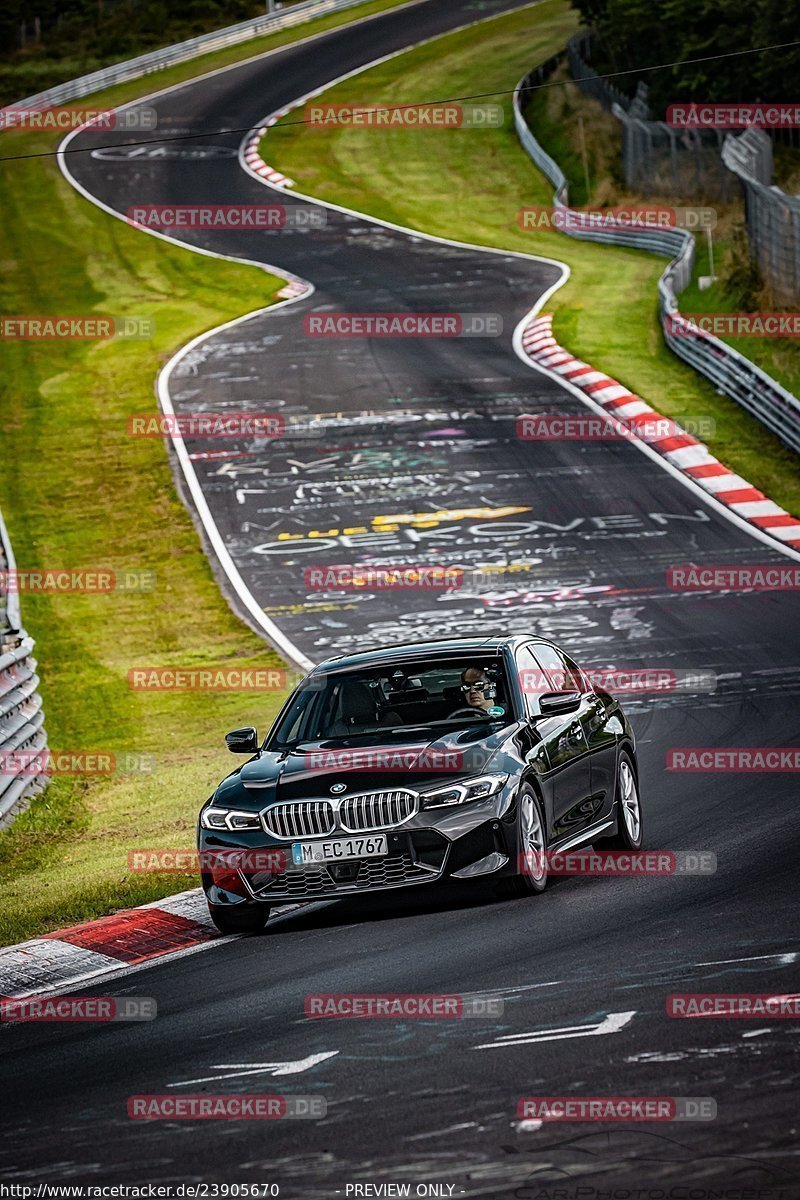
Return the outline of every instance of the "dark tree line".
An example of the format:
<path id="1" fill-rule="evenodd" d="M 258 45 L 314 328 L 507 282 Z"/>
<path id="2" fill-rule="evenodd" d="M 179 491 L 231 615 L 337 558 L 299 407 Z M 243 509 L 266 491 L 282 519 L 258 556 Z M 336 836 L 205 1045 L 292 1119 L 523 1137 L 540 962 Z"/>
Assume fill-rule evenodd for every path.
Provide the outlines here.
<path id="1" fill-rule="evenodd" d="M 599 71 L 621 71 L 713 55 L 730 55 L 738 51 L 800 40 L 800 0 L 571 0 L 594 35 L 593 64 Z M 750 101 L 797 101 L 800 97 L 800 45 L 787 49 L 740 55 L 644 73 L 654 116 L 661 115 L 669 103 L 690 100 L 709 102 Z M 636 75 L 613 80 L 623 91 L 632 92 Z"/>
<path id="2" fill-rule="evenodd" d="M 266 9 L 261 0 L 185 0 L 181 3 L 171 3 L 167 0 L 5 0 L 0 6 L 0 57 L 7 62 L 36 58 L 57 59 L 116 60 L 255 16 Z"/>

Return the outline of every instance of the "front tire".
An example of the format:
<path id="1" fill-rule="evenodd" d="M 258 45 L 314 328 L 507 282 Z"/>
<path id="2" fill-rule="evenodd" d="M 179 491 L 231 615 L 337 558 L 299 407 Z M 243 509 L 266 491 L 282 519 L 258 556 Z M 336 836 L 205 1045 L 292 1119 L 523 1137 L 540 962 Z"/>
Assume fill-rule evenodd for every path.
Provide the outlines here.
<path id="1" fill-rule="evenodd" d="M 518 873 L 507 881 L 509 895 L 520 897 L 543 892 L 547 884 L 548 874 L 546 859 L 546 844 L 545 825 L 540 801 L 529 786 L 522 785 L 517 802 L 518 812 L 517 819 Z"/>
<path id="2" fill-rule="evenodd" d="M 631 755 L 624 749 L 620 754 L 617 771 L 615 802 L 615 811 L 617 823 L 617 831 L 613 836 L 597 840 L 594 844 L 597 849 L 604 849 L 630 851 L 640 849 L 643 841 L 643 818 L 639 794 L 637 776 Z"/>
<path id="3" fill-rule="evenodd" d="M 236 934 L 257 934 L 263 931 L 269 915 L 270 909 L 268 905 L 234 905 L 227 908 L 209 904 L 209 912 L 212 920 L 217 929 L 223 934 L 229 935 Z"/>

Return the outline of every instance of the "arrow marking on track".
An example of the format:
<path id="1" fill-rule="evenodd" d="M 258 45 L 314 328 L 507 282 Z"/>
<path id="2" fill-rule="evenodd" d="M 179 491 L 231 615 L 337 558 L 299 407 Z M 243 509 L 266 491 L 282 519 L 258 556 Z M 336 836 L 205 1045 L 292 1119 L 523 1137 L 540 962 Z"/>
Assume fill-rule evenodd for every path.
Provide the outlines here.
<path id="1" fill-rule="evenodd" d="M 274 1076 L 290 1075 L 304 1072 L 321 1062 L 337 1055 L 338 1051 L 313 1054 L 299 1060 L 279 1062 L 260 1063 L 224 1064 L 212 1066 L 211 1070 L 225 1073 L 168 1084 L 167 1087 L 181 1087 L 250 1075 L 267 1074 Z"/>
<path id="2" fill-rule="evenodd" d="M 609 1034 L 618 1032 L 632 1020 L 636 1010 L 624 1012 L 610 1013 L 598 1023 L 504 1035 L 492 1042 L 472 1047 L 476 1049 L 499 1048 L 574 1038 Z"/>

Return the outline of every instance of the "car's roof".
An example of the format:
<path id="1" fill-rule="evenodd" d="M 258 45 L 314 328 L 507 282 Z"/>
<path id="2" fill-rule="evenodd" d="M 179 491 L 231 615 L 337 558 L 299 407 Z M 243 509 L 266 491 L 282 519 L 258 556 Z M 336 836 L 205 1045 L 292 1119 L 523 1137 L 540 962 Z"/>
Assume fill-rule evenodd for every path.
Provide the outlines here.
<path id="1" fill-rule="evenodd" d="M 486 637 L 475 636 L 463 637 L 454 637 L 402 643 L 335 657 L 325 660 L 314 668 L 315 672 L 338 670 L 354 667 L 379 666 L 383 663 L 423 658 L 442 657 L 476 653 L 487 655 L 500 652 L 507 646 L 512 646 L 530 639 L 518 635 L 512 636 L 493 635 Z"/>

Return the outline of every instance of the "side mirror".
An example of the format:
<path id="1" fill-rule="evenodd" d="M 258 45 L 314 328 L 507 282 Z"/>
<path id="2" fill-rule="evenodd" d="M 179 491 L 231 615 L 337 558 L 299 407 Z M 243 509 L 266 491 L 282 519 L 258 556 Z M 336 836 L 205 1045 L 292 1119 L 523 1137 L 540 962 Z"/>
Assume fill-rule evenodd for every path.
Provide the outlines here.
<path id="1" fill-rule="evenodd" d="M 240 754 L 256 754 L 259 749 L 257 730 L 253 727 L 244 727 L 228 733 L 224 739 L 230 752 Z"/>
<path id="2" fill-rule="evenodd" d="M 544 716 L 567 714 L 575 711 L 580 707 L 581 699 L 581 694 L 575 690 L 568 692 L 560 692 L 546 693 L 540 696 L 539 702 L 540 712 Z"/>

